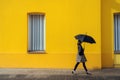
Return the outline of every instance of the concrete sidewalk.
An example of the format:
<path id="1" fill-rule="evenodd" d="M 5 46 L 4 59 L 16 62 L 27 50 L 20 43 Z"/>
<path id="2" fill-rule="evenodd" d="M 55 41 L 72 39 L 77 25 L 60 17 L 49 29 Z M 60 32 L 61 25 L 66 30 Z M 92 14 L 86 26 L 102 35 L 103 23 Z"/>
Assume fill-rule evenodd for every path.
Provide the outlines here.
<path id="1" fill-rule="evenodd" d="M 93 70 L 89 71 L 93 74 L 91 75 L 86 75 L 84 71 L 83 70 L 79 70 L 75 73 L 77 74 L 72 74 L 70 69 L 0 69 L 0 80 L 120 80 L 120 67 L 119 69 L 117 68 L 112 68 L 110 69 L 105 69 L 97 70 Z"/>

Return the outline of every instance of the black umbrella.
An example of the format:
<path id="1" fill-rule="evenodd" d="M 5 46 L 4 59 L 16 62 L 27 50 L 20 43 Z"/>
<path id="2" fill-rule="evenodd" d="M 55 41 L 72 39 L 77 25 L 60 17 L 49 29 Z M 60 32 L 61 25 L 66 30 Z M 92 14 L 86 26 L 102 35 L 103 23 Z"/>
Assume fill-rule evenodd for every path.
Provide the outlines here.
<path id="1" fill-rule="evenodd" d="M 75 36 L 76 39 L 81 41 L 82 42 L 95 43 L 96 43 L 94 39 L 94 38 L 91 37 L 91 36 L 84 34 L 79 34 Z"/>

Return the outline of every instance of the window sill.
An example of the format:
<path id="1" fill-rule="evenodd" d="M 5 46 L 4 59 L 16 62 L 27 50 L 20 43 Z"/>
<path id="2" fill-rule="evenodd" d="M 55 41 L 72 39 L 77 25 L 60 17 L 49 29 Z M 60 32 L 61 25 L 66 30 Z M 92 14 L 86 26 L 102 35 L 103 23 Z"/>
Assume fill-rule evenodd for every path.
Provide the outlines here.
<path id="1" fill-rule="evenodd" d="M 28 53 L 33 54 L 45 54 L 47 52 L 43 51 L 28 51 Z"/>
<path id="2" fill-rule="evenodd" d="M 115 54 L 120 54 L 120 51 L 114 51 Z"/>

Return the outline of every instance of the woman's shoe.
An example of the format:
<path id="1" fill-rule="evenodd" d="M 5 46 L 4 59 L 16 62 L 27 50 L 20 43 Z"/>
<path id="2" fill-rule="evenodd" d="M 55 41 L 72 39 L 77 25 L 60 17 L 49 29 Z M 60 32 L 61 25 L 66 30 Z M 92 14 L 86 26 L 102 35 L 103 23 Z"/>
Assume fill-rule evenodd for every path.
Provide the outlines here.
<path id="1" fill-rule="evenodd" d="M 72 74 L 75 74 L 75 71 L 73 69 Z"/>
<path id="2" fill-rule="evenodd" d="M 93 75 L 88 71 L 85 73 L 88 75 Z"/>

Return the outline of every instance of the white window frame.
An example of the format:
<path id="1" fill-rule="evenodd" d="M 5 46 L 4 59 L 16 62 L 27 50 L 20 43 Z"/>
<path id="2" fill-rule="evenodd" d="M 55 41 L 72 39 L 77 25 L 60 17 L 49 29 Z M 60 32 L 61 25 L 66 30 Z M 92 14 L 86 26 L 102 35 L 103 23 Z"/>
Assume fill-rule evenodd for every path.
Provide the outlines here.
<path id="1" fill-rule="evenodd" d="M 46 25 L 44 24 L 46 24 L 45 15 L 44 13 L 29 13 L 28 16 L 28 52 L 34 53 L 33 52 L 41 53 L 45 53 L 45 51 L 46 45 L 45 47 L 46 43 L 45 45 L 46 39 L 45 37 L 46 33 L 45 35 L 46 31 L 45 33 L 46 29 Z M 41 29 L 40 28 L 41 27 L 42 27 L 42 31 L 43 29 L 42 33 L 43 33 L 42 37 L 43 39 L 41 41 L 43 41 L 41 46 L 41 44 L 37 44 L 40 43 L 41 43 L 40 40 L 37 39 L 39 38 L 40 39 L 40 35 L 37 34 L 39 34 Z M 34 30 L 31 31 L 32 27 L 34 29 L 36 28 L 34 28 L 36 24 L 35 23 L 37 22 L 38 23 L 37 26 L 36 31 L 37 29 L 37 32 Z M 40 25 L 41 22 L 38 21 L 42 21 L 40 19 L 41 16 L 43 18 L 42 22 L 43 20 L 42 25 L 44 26 L 41 26 Z M 30 20 L 32 19 L 35 20 L 36 19 L 37 20 L 34 24 L 34 21 L 31 22 Z M 39 28 L 40 30 L 38 32 L 38 26 L 39 24 Z M 38 19 L 39 17 L 39 20 L 34 17 L 37 16 Z M 34 37 L 36 41 L 30 39 L 34 39 Z M 33 24 L 33 26 L 30 25 Z M 33 16 L 34 18 L 32 18 Z M 32 36 L 33 34 L 34 36 Z M 38 37 L 36 37 L 37 35 Z M 34 34 L 35 32 L 35 35 Z M 33 45 L 35 46 L 32 46 Z"/>

